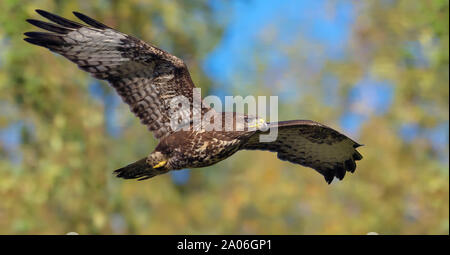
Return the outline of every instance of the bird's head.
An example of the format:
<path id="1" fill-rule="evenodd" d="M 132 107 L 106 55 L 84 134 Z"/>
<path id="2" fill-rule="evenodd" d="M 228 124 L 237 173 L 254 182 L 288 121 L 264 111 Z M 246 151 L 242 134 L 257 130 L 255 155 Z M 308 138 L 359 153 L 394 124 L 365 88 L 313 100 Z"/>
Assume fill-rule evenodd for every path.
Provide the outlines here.
<path id="1" fill-rule="evenodd" d="M 256 116 L 247 116 L 246 121 L 249 129 L 260 130 L 262 131 L 266 131 L 268 127 L 267 124 L 267 122 L 262 118 L 260 118 Z"/>

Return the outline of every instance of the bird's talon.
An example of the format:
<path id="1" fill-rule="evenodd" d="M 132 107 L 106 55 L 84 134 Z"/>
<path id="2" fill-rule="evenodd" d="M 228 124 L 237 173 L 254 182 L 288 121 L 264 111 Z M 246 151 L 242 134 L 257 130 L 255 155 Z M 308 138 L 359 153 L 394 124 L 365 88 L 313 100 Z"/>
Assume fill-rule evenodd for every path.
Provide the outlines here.
<path id="1" fill-rule="evenodd" d="M 163 160 L 165 161 L 162 161 L 155 165 L 153 168 L 156 169 L 163 167 L 167 164 L 167 160 Z"/>

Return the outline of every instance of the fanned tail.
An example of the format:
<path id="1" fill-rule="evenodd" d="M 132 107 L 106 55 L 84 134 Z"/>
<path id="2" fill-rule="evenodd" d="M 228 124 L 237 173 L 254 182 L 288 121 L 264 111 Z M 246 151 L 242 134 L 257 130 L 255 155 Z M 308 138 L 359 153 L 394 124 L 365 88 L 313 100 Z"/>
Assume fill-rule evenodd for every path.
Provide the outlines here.
<path id="1" fill-rule="evenodd" d="M 127 179 L 138 179 L 139 181 L 148 179 L 153 177 L 157 175 L 165 173 L 167 171 L 163 171 L 155 169 L 149 166 L 146 162 L 146 158 L 143 158 L 122 168 L 118 169 L 114 171 L 114 174 L 116 174 L 116 177 Z"/>

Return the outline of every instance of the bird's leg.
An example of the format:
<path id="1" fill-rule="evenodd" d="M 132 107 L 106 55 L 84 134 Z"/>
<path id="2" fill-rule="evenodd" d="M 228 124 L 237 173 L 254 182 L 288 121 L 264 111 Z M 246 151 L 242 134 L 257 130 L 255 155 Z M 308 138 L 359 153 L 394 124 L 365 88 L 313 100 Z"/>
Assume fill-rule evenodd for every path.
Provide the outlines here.
<path id="1" fill-rule="evenodd" d="M 162 160 L 164 161 L 161 161 L 157 164 L 154 166 L 152 167 L 155 169 L 161 168 L 165 166 L 167 164 L 167 160 Z"/>

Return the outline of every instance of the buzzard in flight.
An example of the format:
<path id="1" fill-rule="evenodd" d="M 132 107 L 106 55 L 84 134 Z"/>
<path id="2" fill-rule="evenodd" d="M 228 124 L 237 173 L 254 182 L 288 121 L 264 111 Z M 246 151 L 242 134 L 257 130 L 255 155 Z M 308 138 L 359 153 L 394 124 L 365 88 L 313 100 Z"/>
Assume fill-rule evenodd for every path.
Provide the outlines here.
<path id="1" fill-rule="evenodd" d="M 144 180 L 174 170 L 209 166 L 225 159 L 240 150 L 265 150 L 276 152 L 279 159 L 312 168 L 324 176 L 327 183 L 331 183 L 334 178 L 343 179 L 347 171 L 354 173 L 356 166 L 355 161 L 362 159 L 362 155 L 355 149 L 361 145 L 331 128 L 316 122 L 307 120 L 297 120 L 268 123 L 257 117 L 234 113 L 219 113 L 203 104 L 197 108 L 193 107 L 194 101 L 193 91 L 195 87 L 185 64 L 181 59 L 129 35 L 122 33 L 80 13 L 74 11 L 74 15 L 87 24 L 81 24 L 42 10 L 35 11 L 53 23 L 30 19 L 26 21 L 50 32 L 26 32 L 24 41 L 46 48 L 65 57 L 96 78 L 108 81 L 134 113 L 159 141 L 154 151 L 144 158 L 115 171 L 119 178 Z M 172 129 L 170 99 L 182 96 L 190 102 L 187 114 L 191 117 L 199 113 L 201 117 L 208 113 L 220 119 L 223 127 L 231 119 L 232 129 L 206 130 L 202 128 L 195 128 L 192 121 L 181 123 L 189 129 Z M 267 128 L 278 128 L 278 137 L 273 142 L 260 142 L 259 135 L 268 133 Z M 248 127 L 257 127 L 254 131 Z"/>

